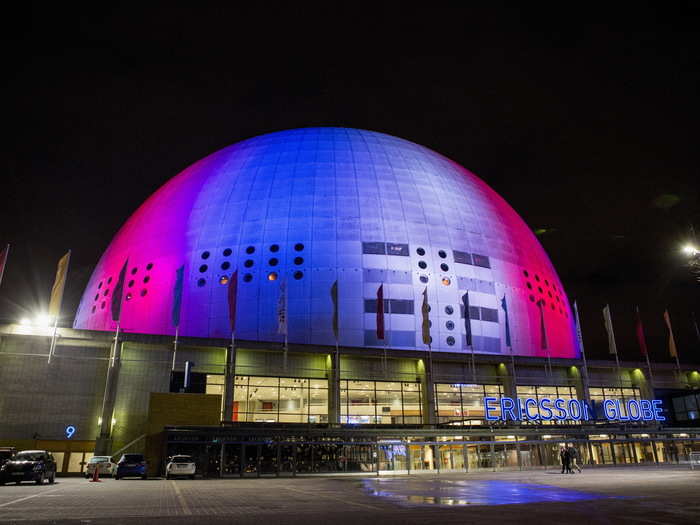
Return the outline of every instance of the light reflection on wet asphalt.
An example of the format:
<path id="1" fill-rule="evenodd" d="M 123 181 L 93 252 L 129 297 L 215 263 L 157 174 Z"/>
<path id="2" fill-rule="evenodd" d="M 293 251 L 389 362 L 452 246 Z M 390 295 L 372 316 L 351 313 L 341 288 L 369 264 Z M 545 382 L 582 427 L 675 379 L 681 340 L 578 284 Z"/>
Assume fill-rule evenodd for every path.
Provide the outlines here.
<path id="1" fill-rule="evenodd" d="M 542 502 L 568 502 L 606 498 L 611 496 L 547 485 L 522 483 L 499 480 L 422 480 L 398 478 L 396 479 L 368 479 L 363 481 L 365 489 L 373 496 L 392 500 L 402 505 L 489 505 L 520 504 Z"/>

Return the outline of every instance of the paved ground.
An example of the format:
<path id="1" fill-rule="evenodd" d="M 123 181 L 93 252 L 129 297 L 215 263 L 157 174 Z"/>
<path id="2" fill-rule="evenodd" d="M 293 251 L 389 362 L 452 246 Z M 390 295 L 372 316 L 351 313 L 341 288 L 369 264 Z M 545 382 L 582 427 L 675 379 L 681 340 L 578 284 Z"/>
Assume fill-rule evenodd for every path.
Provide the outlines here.
<path id="1" fill-rule="evenodd" d="M 505 472 L 402 477 L 364 478 L 338 477 L 282 479 L 180 480 L 105 480 L 101 483 L 91 483 L 81 478 L 62 478 L 54 486 L 17 485 L 0 486 L 0 523 L 42 523 L 107 525 L 132 524 L 206 524 L 210 523 L 271 524 L 350 523 L 425 524 L 428 519 L 440 523 L 470 523 L 485 519 L 501 523 L 635 523 L 652 524 L 700 522 L 700 470 L 691 471 L 686 467 L 617 467 L 586 470 L 583 474 L 562 475 L 555 471 Z"/>

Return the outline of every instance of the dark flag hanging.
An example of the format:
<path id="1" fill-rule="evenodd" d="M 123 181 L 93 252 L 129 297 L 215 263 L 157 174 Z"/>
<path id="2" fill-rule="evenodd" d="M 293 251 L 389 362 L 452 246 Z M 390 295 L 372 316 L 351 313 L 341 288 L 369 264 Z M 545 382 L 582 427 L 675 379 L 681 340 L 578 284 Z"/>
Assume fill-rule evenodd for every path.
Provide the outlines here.
<path id="1" fill-rule="evenodd" d="M 337 342 L 339 337 L 338 318 L 338 281 L 336 280 L 331 287 L 330 293 L 333 304 L 332 328 L 334 336 Z"/>
<path id="2" fill-rule="evenodd" d="M 0 252 L 0 282 L 1 284 L 2 280 L 6 263 L 9 253 L 10 246 L 9 244 L 1 251 Z"/>
<path id="3" fill-rule="evenodd" d="M 544 299 L 540 299 L 537 303 L 540 313 L 541 340 L 541 349 L 548 349 L 548 344 L 546 331 L 546 327 L 544 317 L 544 309 L 545 303 Z"/>
<path id="4" fill-rule="evenodd" d="M 501 301 L 501 306 L 504 312 L 505 320 L 505 339 L 506 347 L 511 348 L 512 345 L 511 340 L 510 330 L 509 323 L 509 316 L 506 299 L 505 294 Z"/>
<path id="5" fill-rule="evenodd" d="M 121 311 L 124 287 L 124 282 L 127 270 L 128 262 L 128 256 L 120 272 L 118 280 L 112 295 L 111 308 L 112 320 L 119 322 L 120 320 Z"/>
<path id="6" fill-rule="evenodd" d="M 174 327 L 178 327 L 180 322 L 180 317 L 182 297 L 184 276 L 184 265 L 176 270 L 176 279 L 173 292 L 172 322 Z"/>
<path id="7" fill-rule="evenodd" d="M 640 308 L 636 307 L 636 323 L 635 321 L 636 334 L 641 354 L 644 356 L 648 355 L 648 351 L 644 331 L 642 321 L 640 315 L 639 309 Z"/>
<path id="8" fill-rule="evenodd" d="M 462 297 L 464 312 L 465 323 L 466 343 L 468 347 L 472 347 L 472 335 L 470 315 L 470 308 L 469 297 L 468 292 L 466 292 Z"/>
<path id="9" fill-rule="evenodd" d="M 428 301 L 427 290 L 427 286 L 426 286 L 423 293 L 423 299 L 421 311 L 422 313 L 422 336 L 423 344 L 427 345 L 431 345 L 432 339 L 430 333 L 430 326 L 431 324 L 429 318 L 430 307 Z"/>
<path id="10" fill-rule="evenodd" d="M 236 323 L 237 294 L 238 272 L 237 268 L 233 273 L 229 281 L 227 299 L 228 297 L 229 317 L 230 325 L 232 334 L 235 333 Z"/>
<path id="11" fill-rule="evenodd" d="M 377 339 L 383 340 L 385 338 L 384 321 L 384 309 L 383 288 L 383 284 L 377 290 L 376 318 L 376 333 Z"/>

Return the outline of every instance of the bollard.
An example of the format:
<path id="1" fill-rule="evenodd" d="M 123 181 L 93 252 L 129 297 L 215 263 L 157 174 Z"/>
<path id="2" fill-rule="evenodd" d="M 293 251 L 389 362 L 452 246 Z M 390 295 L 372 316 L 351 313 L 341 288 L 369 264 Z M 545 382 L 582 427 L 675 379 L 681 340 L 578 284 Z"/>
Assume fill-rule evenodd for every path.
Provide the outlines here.
<path id="1" fill-rule="evenodd" d="M 92 479 L 91 478 L 90 482 L 101 482 L 101 480 L 99 478 L 99 463 L 96 463 Z"/>

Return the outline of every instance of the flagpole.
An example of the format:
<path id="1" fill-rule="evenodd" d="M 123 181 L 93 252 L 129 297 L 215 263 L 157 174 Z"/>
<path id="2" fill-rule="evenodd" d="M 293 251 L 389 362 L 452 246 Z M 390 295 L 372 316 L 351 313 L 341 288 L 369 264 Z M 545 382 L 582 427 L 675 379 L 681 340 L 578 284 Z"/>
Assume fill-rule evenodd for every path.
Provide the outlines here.
<path id="1" fill-rule="evenodd" d="M 586 356 L 583 342 L 582 333 L 580 322 L 579 314 L 576 301 L 574 301 L 574 309 L 576 324 L 577 336 L 581 353 L 583 364 L 584 375 L 586 384 L 586 390 L 588 387 L 589 379 Z"/>
<path id="2" fill-rule="evenodd" d="M 700 342 L 700 329 L 699 329 L 695 314 L 695 312 L 691 312 L 692 317 L 695 330 L 698 341 L 699 344 Z"/>
<path id="3" fill-rule="evenodd" d="M 476 384 L 476 376 L 475 359 L 474 344 L 470 345 L 471 351 L 471 363 L 472 375 L 473 383 Z"/>
<path id="4" fill-rule="evenodd" d="M 57 326 L 58 318 L 56 317 L 54 321 L 53 331 L 51 340 L 50 345 L 48 358 L 47 363 L 50 364 L 52 359 L 53 354 L 55 349 L 57 330 Z"/>
<path id="5" fill-rule="evenodd" d="M 114 340 L 114 347 L 110 357 L 110 367 L 114 367 L 115 365 L 115 361 L 118 342 L 119 335 L 120 331 L 120 318 L 117 322 L 116 330 Z"/>
<path id="6" fill-rule="evenodd" d="M 178 344 L 179 330 L 179 326 L 175 326 L 175 335 L 173 353 L 171 371 L 175 371 L 176 361 L 176 357 Z"/>

